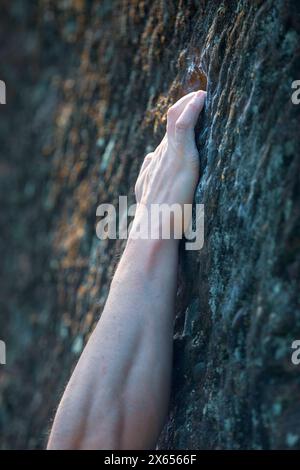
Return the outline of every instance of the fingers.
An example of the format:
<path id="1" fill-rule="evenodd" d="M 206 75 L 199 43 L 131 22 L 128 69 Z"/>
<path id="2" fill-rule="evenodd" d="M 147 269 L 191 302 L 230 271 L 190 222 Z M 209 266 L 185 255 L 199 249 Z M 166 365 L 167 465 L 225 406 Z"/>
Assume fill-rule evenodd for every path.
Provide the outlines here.
<path id="1" fill-rule="evenodd" d="M 151 163 L 153 163 L 156 158 L 160 156 L 167 144 L 167 134 L 165 134 L 162 140 L 158 146 L 155 151 L 148 153 L 145 157 L 142 166 L 140 170 L 140 174 L 144 173 L 147 169 Z"/>
<path id="2" fill-rule="evenodd" d="M 140 170 L 140 174 L 142 174 L 149 165 L 151 162 L 154 154 L 155 153 L 151 152 L 147 154 L 144 159 L 142 166 Z"/>
<path id="3" fill-rule="evenodd" d="M 180 115 L 176 115 L 175 112 L 169 112 L 168 117 L 169 125 L 167 126 L 168 132 L 168 137 L 176 143 L 176 144 L 183 145 L 194 143 L 194 130 L 199 114 L 203 108 L 205 101 L 206 96 L 206 92 L 201 90 L 192 94 L 186 95 L 186 97 L 190 97 L 187 100 L 182 102 L 181 111 Z M 169 109 L 171 111 L 173 107 Z"/>
<path id="4" fill-rule="evenodd" d="M 169 140 L 180 147 L 184 147 L 186 152 L 193 158 L 193 154 L 198 159 L 197 151 L 195 143 L 194 129 L 199 115 L 204 105 L 207 92 L 201 91 L 190 93 L 184 96 L 169 109 L 168 113 L 167 132 L 159 145 L 154 152 L 147 154 L 142 165 L 139 176 L 142 181 L 151 166 L 160 161 L 161 156 L 164 152 L 164 148 L 168 145 Z"/>
<path id="5" fill-rule="evenodd" d="M 186 106 L 184 110 L 176 122 L 175 127 L 175 141 L 177 144 L 185 146 L 187 144 L 195 143 L 195 139 L 194 130 L 199 114 L 203 108 L 205 101 L 206 96 L 206 92 L 200 90 L 194 97 Z"/>
<path id="6" fill-rule="evenodd" d="M 195 96 L 197 92 L 193 92 L 184 96 L 173 105 L 169 108 L 167 115 L 167 133 L 169 136 L 174 134 L 175 130 L 175 123 L 180 116 L 188 102 Z"/>

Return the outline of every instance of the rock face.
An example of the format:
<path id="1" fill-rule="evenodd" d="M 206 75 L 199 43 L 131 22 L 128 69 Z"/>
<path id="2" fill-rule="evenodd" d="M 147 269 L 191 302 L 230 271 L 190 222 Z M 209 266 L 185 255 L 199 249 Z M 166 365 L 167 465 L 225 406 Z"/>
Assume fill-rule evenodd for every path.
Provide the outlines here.
<path id="1" fill-rule="evenodd" d="M 300 207 L 299 106 L 292 104 L 292 82 L 300 78 L 300 27 L 299 2 L 282 0 L 188 1 L 85 0 L 51 1 L 1 1 L 0 30 L 1 79 L 7 84 L 7 104 L 0 106 L 2 117 L 0 124 L 1 232 L 0 339 L 7 341 L 7 365 L 0 367 L 0 448 L 43 448 L 58 399 L 87 339 L 100 316 L 116 264 L 124 245 L 121 241 L 100 241 L 96 236 L 96 206 L 105 202 L 117 204 L 119 195 L 128 195 L 134 203 L 133 187 L 144 155 L 159 143 L 164 131 L 165 115 L 169 106 L 188 90 L 207 88 L 207 105 L 195 132 L 202 166 L 195 202 L 205 204 L 205 241 L 202 251 L 182 252 L 175 333 L 174 378 L 170 416 L 158 444 L 161 449 L 300 448 L 300 366 L 293 365 L 291 343 L 300 337 L 299 285 L 300 249 L 299 217 Z"/>

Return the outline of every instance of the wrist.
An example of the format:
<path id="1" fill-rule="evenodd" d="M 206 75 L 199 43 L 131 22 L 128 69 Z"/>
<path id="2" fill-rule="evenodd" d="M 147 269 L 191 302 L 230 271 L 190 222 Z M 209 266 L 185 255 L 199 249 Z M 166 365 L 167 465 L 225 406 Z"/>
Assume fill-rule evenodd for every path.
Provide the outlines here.
<path id="1" fill-rule="evenodd" d="M 135 216 L 129 231 L 129 239 L 134 240 L 147 241 L 149 245 L 161 248 L 165 246 L 172 245 L 178 246 L 179 242 L 182 238 L 183 232 L 183 220 L 181 208 L 180 204 L 173 204 L 171 208 L 166 204 L 152 204 L 146 205 L 142 203 L 139 203 L 136 211 Z M 179 209 L 179 213 L 175 211 Z"/>
<path id="2" fill-rule="evenodd" d="M 140 273 L 141 279 L 146 275 L 147 278 L 163 265 L 168 265 L 170 262 L 176 264 L 178 263 L 178 252 L 179 240 L 175 239 L 156 239 L 148 238 L 144 239 L 140 238 L 135 238 L 129 235 L 122 259 L 129 260 L 131 266 Z"/>

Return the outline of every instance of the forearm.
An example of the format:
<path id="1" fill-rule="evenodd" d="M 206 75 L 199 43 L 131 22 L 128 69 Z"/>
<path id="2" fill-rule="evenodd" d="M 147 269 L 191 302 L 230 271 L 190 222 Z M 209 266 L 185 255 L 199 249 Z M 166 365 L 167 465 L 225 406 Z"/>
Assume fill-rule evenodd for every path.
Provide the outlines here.
<path id="1" fill-rule="evenodd" d="M 108 299 L 100 320 L 82 355 L 66 390 L 55 420 L 49 443 L 49 448 L 76 448 L 121 449 L 132 448 L 132 443 L 136 443 L 135 448 L 150 448 L 154 446 L 167 412 L 170 385 L 174 306 L 177 272 L 177 242 L 173 240 L 133 240 L 129 239 L 112 283 Z"/>

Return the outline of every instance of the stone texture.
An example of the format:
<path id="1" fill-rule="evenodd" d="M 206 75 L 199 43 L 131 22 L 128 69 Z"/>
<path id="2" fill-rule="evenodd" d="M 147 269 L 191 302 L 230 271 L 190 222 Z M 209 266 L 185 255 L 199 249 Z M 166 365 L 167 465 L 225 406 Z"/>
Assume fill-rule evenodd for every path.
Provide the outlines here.
<path id="1" fill-rule="evenodd" d="M 0 108 L 3 117 L 0 123 L 1 233 L 0 338 L 7 342 L 8 364 L 0 369 L 0 448 L 43 448 L 57 401 L 81 351 L 101 313 L 116 264 L 124 243 L 98 241 L 95 231 L 97 205 L 104 202 L 116 203 L 121 193 L 134 201 L 133 188 L 143 156 L 162 139 L 167 108 L 184 93 L 199 88 L 208 88 L 207 106 L 196 131 L 202 171 L 194 200 L 205 205 L 205 245 L 200 252 L 181 253 L 175 337 L 173 393 L 169 419 L 159 441 L 160 449 L 300 448 L 300 369 L 291 363 L 291 342 L 300 338 L 299 287 L 300 246 L 299 227 L 300 208 L 299 107 L 291 103 L 291 82 L 300 78 L 299 43 L 300 20 L 297 0 L 236 0 L 228 2 L 203 1 L 67 0 L 60 2 L 46 0 L 1 1 L 0 32 L 1 79 L 7 81 L 7 105 Z"/>

